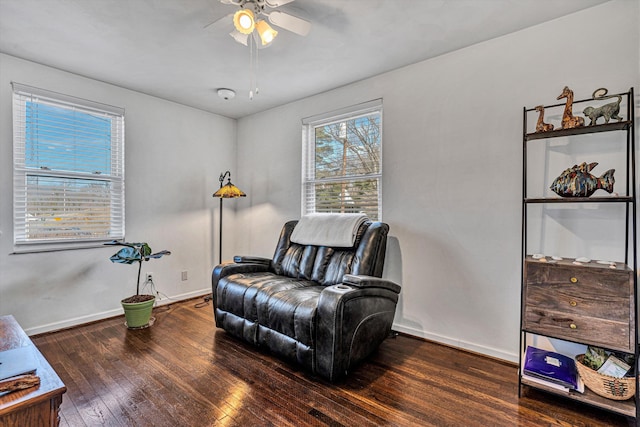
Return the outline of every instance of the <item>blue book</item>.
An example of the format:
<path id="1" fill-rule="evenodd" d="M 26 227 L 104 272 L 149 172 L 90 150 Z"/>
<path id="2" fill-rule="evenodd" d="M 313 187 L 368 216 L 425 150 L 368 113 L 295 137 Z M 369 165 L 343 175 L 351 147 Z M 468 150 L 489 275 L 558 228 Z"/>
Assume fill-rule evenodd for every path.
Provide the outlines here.
<path id="1" fill-rule="evenodd" d="M 573 359 L 561 354 L 528 346 L 526 350 L 523 366 L 523 372 L 527 375 L 545 380 L 573 390 L 577 389 L 577 371 L 575 363 Z"/>
<path id="2" fill-rule="evenodd" d="M 0 351 L 0 381 L 6 379 L 16 376 L 36 371 L 38 365 L 33 345 Z"/>

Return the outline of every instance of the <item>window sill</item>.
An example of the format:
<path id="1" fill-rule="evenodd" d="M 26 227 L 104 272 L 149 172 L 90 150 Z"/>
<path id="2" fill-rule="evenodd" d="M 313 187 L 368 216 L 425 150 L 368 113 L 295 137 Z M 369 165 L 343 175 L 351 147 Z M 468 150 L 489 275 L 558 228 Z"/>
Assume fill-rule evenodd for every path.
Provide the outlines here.
<path id="1" fill-rule="evenodd" d="M 77 242 L 49 243 L 36 243 L 14 244 L 12 255 L 32 254 L 37 253 L 52 252 L 100 248 L 104 247 L 104 243 L 113 241 L 113 239 L 105 240 L 86 242 Z"/>

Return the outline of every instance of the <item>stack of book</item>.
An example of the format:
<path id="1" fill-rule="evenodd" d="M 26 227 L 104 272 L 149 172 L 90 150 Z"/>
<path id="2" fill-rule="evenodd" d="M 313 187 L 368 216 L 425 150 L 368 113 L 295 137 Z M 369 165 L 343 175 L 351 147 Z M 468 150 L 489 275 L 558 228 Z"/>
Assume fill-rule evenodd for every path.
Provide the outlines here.
<path id="1" fill-rule="evenodd" d="M 584 387 L 577 372 L 575 361 L 571 358 L 555 352 L 539 349 L 535 347 L 529 346 L 526 349 L 522 365 L 522 376 L 534 382 L 565 391 L 574 390 L 580 392 L 584 392 Z"/>
<path id="2" fill-rule="evenodd" d="M 37 366 L 35 355 L 33 350 L 33 346 L 27 346 L 8 350 L 0 351 L 0 394 L 6 392 L 14 391 L 36 386 L 40 384 L 40 379 L 35 373 Z"/>

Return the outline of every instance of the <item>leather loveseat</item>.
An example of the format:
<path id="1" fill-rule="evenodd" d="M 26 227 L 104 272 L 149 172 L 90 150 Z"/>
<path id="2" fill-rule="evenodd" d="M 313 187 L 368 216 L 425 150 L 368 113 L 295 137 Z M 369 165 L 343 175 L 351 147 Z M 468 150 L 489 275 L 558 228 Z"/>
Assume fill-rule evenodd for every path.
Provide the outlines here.
<path id="1" fill-rule="evenodd" d="M 359 362 L 369 355 L 389 335 L 401 286 L 381 278 L 386 250 L 386 241 L 389 228 L 386 223 L 367 221 L 357 227 L 353 247 L 332 247 L 293 243 L 290 239 L 298 221 L 287 222 L 282 229 L 273 259 L 236 256 L 233 263 L 224 263 L 215 267 L 212 276 L 213 303 L 216 326 L 254 345 L 264 348 L 288 360 L 299 364 L 311 372 L 333 381 L 340 379 Z"/>

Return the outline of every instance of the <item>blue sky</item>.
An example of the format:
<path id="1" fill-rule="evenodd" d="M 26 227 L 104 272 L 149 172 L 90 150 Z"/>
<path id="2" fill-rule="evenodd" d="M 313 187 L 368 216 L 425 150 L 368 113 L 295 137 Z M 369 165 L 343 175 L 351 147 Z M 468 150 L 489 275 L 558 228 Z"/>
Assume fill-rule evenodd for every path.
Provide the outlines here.
<path id="1" fill-rule="evenodd" d="M 81 111 L 30 101 L 26 103 L 26 155 L 25 162 L 27 167 L 40 169 L 44 167 L 53 170 L 92 173 L 111 174 L 111 120 L 107 117 L 96 115 Z"/>

